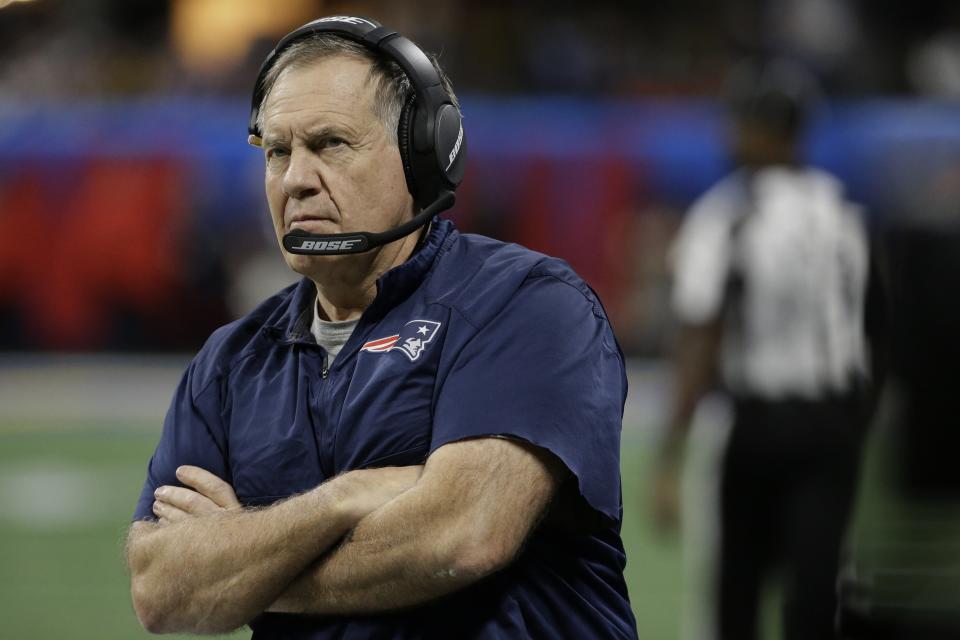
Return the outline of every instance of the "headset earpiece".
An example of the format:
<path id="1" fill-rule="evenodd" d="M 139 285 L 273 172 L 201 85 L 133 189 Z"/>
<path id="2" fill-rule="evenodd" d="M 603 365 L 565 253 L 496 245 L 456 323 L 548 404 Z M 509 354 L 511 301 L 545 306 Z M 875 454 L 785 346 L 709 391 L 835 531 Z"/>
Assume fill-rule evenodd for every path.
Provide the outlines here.
<path id="1" fill-rule="evenodd" d="M 411 171 L 408 177 L 408 185 L 416 202 L 423 207 L 436 200 L 442 192 L 455 190 L 462 179 L 464 171 L 465 144 L 460 113 L 454 105 L 447 103 L 439 105 L 430 118 L 417 102 L 412 106 L 409 116 L 409 136 L 407 140 L 407 160 Z"/>

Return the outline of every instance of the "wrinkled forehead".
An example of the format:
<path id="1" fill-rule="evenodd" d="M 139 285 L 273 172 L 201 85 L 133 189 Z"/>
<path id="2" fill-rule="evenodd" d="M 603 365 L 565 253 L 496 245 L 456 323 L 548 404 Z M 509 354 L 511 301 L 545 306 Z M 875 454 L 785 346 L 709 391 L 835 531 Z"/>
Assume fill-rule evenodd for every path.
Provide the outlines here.
<path id="1" fill-rule="evenodd" d="M 313 59 L 293 61 L 281 70 L 265 98 L 262 110 L 265 128 L 269 126 L 271 121 L 286 114 L 305 114 L 312 110 L 319 112 L 330 110 L 344 114 L 348 113 L 358 118 L 373 117 L 376 88 L 374 68 L 370 61 L 360 56 L 346 53 L 332 53 Z"/>

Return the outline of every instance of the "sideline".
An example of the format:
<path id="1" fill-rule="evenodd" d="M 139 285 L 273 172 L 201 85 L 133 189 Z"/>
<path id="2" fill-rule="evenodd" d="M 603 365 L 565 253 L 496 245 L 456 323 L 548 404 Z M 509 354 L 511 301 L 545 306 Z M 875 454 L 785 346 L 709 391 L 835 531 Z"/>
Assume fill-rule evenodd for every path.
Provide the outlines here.
<path id="1" fill-rule="evenodd" d="M 0 358 L 0 435 L 31 433 L 98 431 L 148 433 L 159 430 L 171 397 L 190 358 L 189 354 L 164 355 L 150 354 L 2 354 Z M 630 442 L 648 440 L 662 422 L 667 394 L 665 362 L 657 360 L 627 359 L 629 392 L 625 408 L 623 438 Z"/>

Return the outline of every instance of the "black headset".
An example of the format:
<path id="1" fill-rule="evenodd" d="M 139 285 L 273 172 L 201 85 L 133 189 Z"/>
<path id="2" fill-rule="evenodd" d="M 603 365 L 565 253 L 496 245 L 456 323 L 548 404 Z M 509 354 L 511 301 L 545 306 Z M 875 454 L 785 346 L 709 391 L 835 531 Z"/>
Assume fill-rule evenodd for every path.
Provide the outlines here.
<path id="1" fill-rule="evenodd" d="M 363 252 L 404 237 L 426 224 L 434 215 L 451 207 L 455 201 L 454 192 L 464 176 L 466 148 L 461 115 L 431 61 L 418 46 L 395 31 L 366 18 L 346 16 L 331 16 L 312 21 L 284 36 L 266 58 L 260 69 L 253 92 L 248 129 L 249 134 L 257 139 L 263 138 L 257 122 L 264 95 L 264 78 L 281 54 L 293 43 L 317 33 L 331 33 L 359 43 L 397 63 L 409 78 L 415 92 L 404 105 L 399 119 L 397 139 L 408 189 L 421 210 L 413 219 L 393 229 L 380 233 L 311 234 L 296 229 L 283 237 L 283 245 L 288 252 L 309 255 L 331 255 Z"/>

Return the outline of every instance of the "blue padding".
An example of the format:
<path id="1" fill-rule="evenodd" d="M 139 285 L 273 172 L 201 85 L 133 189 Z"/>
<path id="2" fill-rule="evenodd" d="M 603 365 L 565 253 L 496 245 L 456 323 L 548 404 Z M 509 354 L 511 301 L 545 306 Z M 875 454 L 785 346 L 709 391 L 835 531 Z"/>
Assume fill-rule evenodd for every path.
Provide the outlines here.
<path id="1" fill-rule="evenodd" d="M 683 207 L 728 170 L 723 113 L 716 102 L 704 100 L 593 100 L 564 97 L 501 97 L 470 95 L 462 99 L 472 165 L 535 158 L 560 161 L 618 156 L 643 179 L 646 191 L 659 199 Z M 160 98 L 48 105 L 0 103 L 0 167 L 11 167 L 25 160 L 74 160 L 90 157 L 172 156 L 189 162 L 199 190 L 210 203 L 202 208 L 215 218 L 239 214 L 233 207 L 248 208 L 262 198 L 260 182 L 248 178 L 258 174 L 262 160 L 258 151 L 246 145 L 247 98 Z M 875 176 L 893 162 L 907 162 L 910 153 L 929 158 L 930 152 L 960 154 L 960 112 L 953 106 L 918 102 L 875 99 L 833 105 L 816 118 L 805 146 L 812 161 L 838 174 L 849 186 L 854 196 L 868 204 L 881 203 L 885 195 Z"/>

